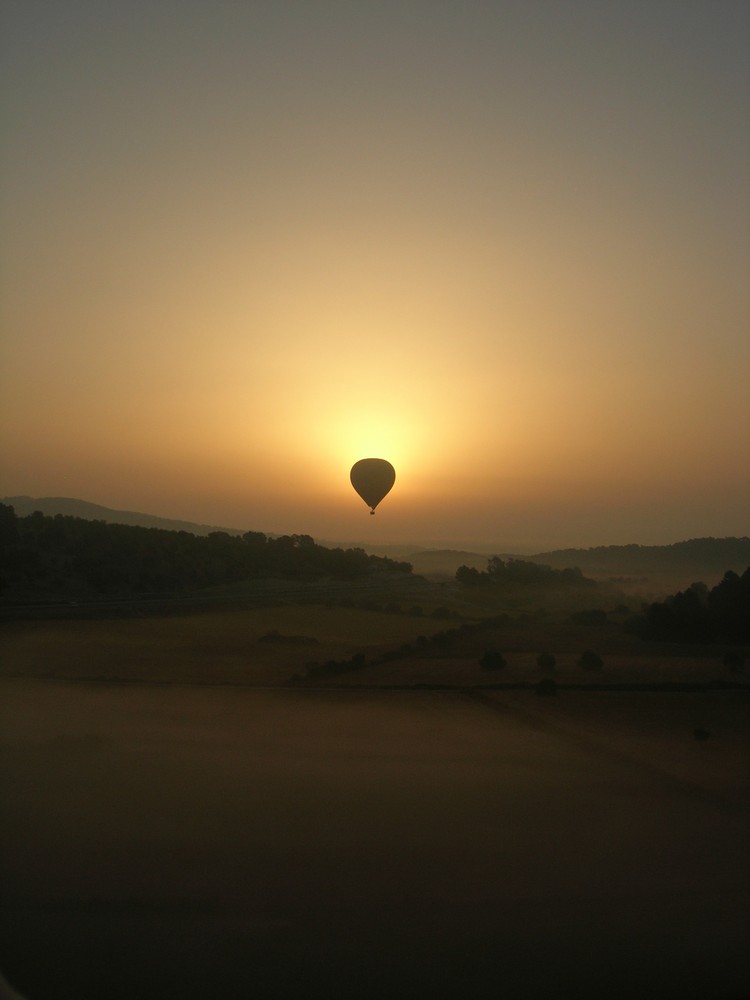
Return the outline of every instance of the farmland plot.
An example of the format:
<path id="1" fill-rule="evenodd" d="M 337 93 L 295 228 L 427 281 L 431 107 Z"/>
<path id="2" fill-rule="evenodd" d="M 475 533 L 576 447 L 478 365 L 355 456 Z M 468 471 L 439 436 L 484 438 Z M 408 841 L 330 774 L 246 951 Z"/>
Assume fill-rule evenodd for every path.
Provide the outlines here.
<path id="1" fill-rule="evenodd" d="M 366 649 L 370 654 L 399 645 L 421 632 L 430 634 L 444 627 L 439 620 L 348 608 L 309 605 L 272 607 L 179 616 L 5 623 L 0 627 L 1 675 L 132 681 L 262 684 L 280 684 L 310 661 L 347 658 Z"/>
<path id="2" fill-rule="evenodd" d="M 750 902 L 746 784 L 735 781 L 704 797 L 684 775 L 663 772 L 607 741 L 607 723 L 576 738 L 583 708 L 572 708 L 565 725 L 548 725 L 518 700 L 489 705 L 454 692 L 406 692 L 117 685 L 20 679 L 1 681 L 0 768 L 5 834 L 0 870 L 0 969 L 33 1000 L 123 1000 L 174 997 L 511 997 L 740 997 L 750 985 L 746 943 Z M 647 715 L 651 753 L 670 745 L 675 730 L 656 725 L 664 710 L 656 704 Z M 712 706 L 714 729 L 724 710 Z"/>

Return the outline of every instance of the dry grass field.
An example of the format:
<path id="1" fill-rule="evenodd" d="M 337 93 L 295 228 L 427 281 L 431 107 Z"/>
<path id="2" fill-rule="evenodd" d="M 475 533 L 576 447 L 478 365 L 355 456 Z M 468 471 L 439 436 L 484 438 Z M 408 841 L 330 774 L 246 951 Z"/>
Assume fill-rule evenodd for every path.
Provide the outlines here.
<path id="1" fill-rule="evenodd" d="M 337 685 L 460 685 L 536 683 L 544 674 L 536 664 L 540 652 L 551 652 L 556 658 L 554 676 L 558 683 L 709 683 L 750 680 L 749 668 L 732 675 L 722 661 L 724 648 L 644 642 L 622 630 L 623 615 L 613 616 L 603 625 L 588 626 L 572 623 L 567 615 L 543 612 L 506 615 L 500 620 L 480 625 L 482 605 L 469 605 L 462 616 L 447 599 L 449 617 L 317 604 L 284 605 L 183 614 L 118 617 L 75 617 L 65 620 L 0 621 L 0 677 L 39 677 L 120 682 L 276 685 L 303 674 L 310 663 L 347 660 L 358 654 L 365 655 L 365 666 L 337 677 Z M 502 651 L 508 665 L 501 671 L 481 670 L 479 660 L 487 648 Z M 594 649 L 605 661 L 601 672 L 583 672 L 578 662 L 584 649 Z"/>
<path id="2" fill-rule="evenodd" d="M 126 681 L 248 684 L 276 684 L 284 681 L 310 661 L 348 658 L 364 649 L 372 654 L 413 639 L 417 631 L 430 634 L 446 627 L 439 620 L 398 615 L 349 608 L 301 605 L 171 616 L 0 623 L 1 676 L 35 676 Z"/>
<path id="3" fill-rule="evenodd" d="M 460 630 L 460 620 L 308 605 L 181 616 L 2 623 L 0 630 L 0 786 L 4 834 L 0 866 L 0 970 L 30 1000 L 144 1000 L 265 997 L 428 998 L 652 997 L 661 1000 L 739 1000 L 750 992 L 750 906 L 748 689 L 578 690 L 571 684 L 728 680 L 718 652 L 643 645 L 614 623 L 592 629 L 552 617 L 501 621 L 484 630 Z M 363 651 L 368 659 L 355 670 L 293 687 L 285 683 L 311 660 L 346 659 Z M 537 697 L 537 655 L 544 648 L 556 654 L 557 696 Z M 481 669 L 478 656 L 486 645 L 501 647 L 509 663 L 500 672 Z M 602 671 L 582 671 L 576 660 L 586 646 L 602 653 Z M 451 641 L 428 641 L 454 629 Z"/>

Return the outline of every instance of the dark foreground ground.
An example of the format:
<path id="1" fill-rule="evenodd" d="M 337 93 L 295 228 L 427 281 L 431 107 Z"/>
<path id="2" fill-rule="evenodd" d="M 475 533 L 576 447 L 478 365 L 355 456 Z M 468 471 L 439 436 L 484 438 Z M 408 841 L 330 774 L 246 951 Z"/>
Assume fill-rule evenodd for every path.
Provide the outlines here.
<path id="1" fill-rule="evenodd" d="M 3 840 L 0 868 L 0 970 L 30 1000 L 116 1000 L 180 998 L 410 997 L 739 999 L 750 994 L 750 881 L 745 728 L 748 708 L 729 695 L 672 695 L 627 711 L 648 720 L 642 743 L 611 694 L 604 712 L 596 710 L 596 693 L 543 704 L 530 693 L 472 698 L 458 692 L 275 690 L 72 683 L 6 679 L 0 683 L 0 770 Z M 710 717 L 712 737 L 695 741 L 690 725 Z"/>

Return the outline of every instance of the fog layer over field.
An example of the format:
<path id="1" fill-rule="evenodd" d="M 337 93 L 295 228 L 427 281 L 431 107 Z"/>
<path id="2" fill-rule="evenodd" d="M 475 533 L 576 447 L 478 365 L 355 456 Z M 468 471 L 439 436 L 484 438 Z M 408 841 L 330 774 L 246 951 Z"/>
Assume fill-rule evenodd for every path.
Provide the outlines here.
<path id="1" fill-rule="evenodd" d="M 325 995 L 345 997 L 739 997 L 750 983 L 745 952 L 750 883 L 746 846 L 749 830 L 741 783 L 708 784 L 619 750 L 590 710 L 585 739 L 544 720 L 547 707 L 495 693 L 484 703 L 460 693 L 229 689 L 4 680 L 0 721 L 5 840 L 0 881 L 2 922 L 0 968 L 32 1000 L 72 1000 Z M 664 750 L 688 737 L 697 695 L 674 695 L 664 727 Z M 728 747 L 739 747 L 747 707 L 715 696 L 713 712 Z M 686 740 L 704 777 L 720 742 Z"/>

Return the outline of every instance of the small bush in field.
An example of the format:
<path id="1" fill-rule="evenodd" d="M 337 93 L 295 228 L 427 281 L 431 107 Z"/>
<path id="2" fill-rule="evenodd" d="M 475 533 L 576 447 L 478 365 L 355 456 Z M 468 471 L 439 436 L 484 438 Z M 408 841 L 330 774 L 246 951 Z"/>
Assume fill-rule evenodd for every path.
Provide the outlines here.
<path id="1" fill-rule="evenodd" d="M 601 670 L 603 666 L 603 660 L 597 653 L 591 650 L 585 650 L 577 662 L 584 670 Z"/>
<path id="2" fill-rule="evenodd" d="M 550 653 L 540 653 L 537 658 L 537 666 L 544 671 L 550 673 L 554 671 L 556 664 L 556 659 L 554 655 Z"/>
<path id="3" fill-rule="evenodd" d="M 504 656 L 498 650 L 485 650 L 479 661 L 481 667 L 484 669 L 494 670 L 503 668 L 507 665 Z"/>
<path id="4" fill-rule="evenodd" d="M 733 650 L 726 653 L 723 657 L 722 661 L 723 665 L 732 671 L 740 671 L 744 665 L 745 658 L 743 653 L 737 650 Z"/>

